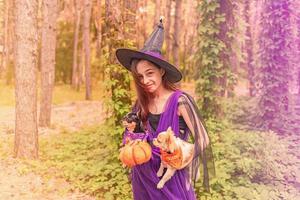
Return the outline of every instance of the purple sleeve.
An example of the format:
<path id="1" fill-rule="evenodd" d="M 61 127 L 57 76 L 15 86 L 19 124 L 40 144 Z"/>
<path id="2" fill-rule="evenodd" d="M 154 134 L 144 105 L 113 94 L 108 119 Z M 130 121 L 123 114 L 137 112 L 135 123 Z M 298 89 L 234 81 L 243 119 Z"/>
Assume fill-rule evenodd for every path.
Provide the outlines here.
<path id="1" fill-rule="evenodd" d="M 123 145 L 125 145 L 126 139 L 129 138 L 131 140 L 141 139 L 142 140 L 146 140 L 148 136 L 148 134 L 144 133 L 135 133 L 129 132 L 126 128 L 123 135 L 123 139 L 122 141 Z"/>

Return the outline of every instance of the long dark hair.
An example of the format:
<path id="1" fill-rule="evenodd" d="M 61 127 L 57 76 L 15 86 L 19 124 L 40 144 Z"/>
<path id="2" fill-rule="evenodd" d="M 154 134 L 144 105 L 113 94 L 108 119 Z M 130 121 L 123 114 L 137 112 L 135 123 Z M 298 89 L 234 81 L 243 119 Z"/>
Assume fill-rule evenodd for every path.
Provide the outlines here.
<path id="1" fill-rule="evenodd" d="M 138 78 L 138 73 L 136 68 L 138 63 L 142 60 L 140 59 L 134 59 L 131 63 L 131 70 L 134 80 L 137 92 L 137 96 L 136 107 L 139 112 L 139 116 L 140 116 L 142 121 L 145 126 L 146 124 L 147 119 L 149 112 L 149 103 L 151 98 L 151 94 L 145 91 L 143 85 L 140 81 L 139 76 Z M 163 85 L 166 89 L 175 91 L 177 88 L 175 84 L 170 82 L 165 75 L 168 72 L 164 72 L 166 73 L 162 76 L 162 83 Z M 160 67 L 154 63 L 147 60 L 146 61 L 151 63 L 156 67 L 160 69 L 162 67 Z"/>

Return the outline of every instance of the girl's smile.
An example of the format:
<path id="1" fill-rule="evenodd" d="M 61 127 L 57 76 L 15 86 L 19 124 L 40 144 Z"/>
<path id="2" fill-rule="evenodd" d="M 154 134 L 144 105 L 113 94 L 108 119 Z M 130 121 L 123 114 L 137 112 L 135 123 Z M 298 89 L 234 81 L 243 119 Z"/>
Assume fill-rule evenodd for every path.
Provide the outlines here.
<path id="1" fill-rule="evenodd" d="M 148 61 L 144 60 L 142 60 L 137 64 L 136 68 L 138 75 L 139 80 L 143 87 L 146 92 L 153 93 L 162 85 L 162 76 L 164 75 L 165 71 L 164 69 L 158 68 L 155 65 Z"/>

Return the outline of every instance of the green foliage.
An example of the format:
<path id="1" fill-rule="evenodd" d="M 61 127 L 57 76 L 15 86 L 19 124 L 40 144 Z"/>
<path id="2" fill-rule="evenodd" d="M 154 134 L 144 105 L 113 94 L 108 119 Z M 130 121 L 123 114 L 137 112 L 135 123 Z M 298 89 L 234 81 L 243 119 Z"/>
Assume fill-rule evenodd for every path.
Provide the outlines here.
<path id="1" fill-rule="evenodd" d="M 73 47 L 73 27 L 70 23 L 66 22 L 60 22 L 58 25 L 57 41 L 56 54 L 55 78 L 55 82 L 70 83 L 71 81 L 72 71 L 73 55 L 72 51 Z"/>
<path id="2" fill-rule="evenodd" d="M 261 112 L 257 114 L 262 118 L 263 123 L 262 128 L 284 133 L 288 128 L 287 124 L 288 96 L 289 91 L 288 91 L 290 75 L 290 61 L 288 60 L 291 49 L 290 50 L 291 42 L 291 24 L 289 19 L 291 11 L 291 1 L 282 0 L 274 1 L 269 0 L 264 4 L 262 18 L 262 26 L 263 28 L 260 35 L 260 55 L 261 65 L 259 69 L 259 79 L 261 84 L 259 106 Z"/>
<path id="3" fill-rule="evenodd" d="M 28 162 L 30 168 L 45 176 L 43 177 L 53 177 L 53 175 L 63 178 L 70 182 L 73 188 L 77 188 L 84 192 L 88 193 L 101 199 L 132 199 L 131 194 L 131 186 L 127 177 L 127 169 L 123 169 L 119 160 L 118 161 L 119 146 L 116 144 L 122 140 L 113 136 L 112 132 L 120 132 L 107 127 L 112 127 L 111 121 L 108 126 L 93 127 L 79 132 L 72 133 L 64 132 L 49 139 L 40 140 L 40 162 Z"/>
<path id="4" fill-rule="evenodd" d="M 106 80 L 105 81 L 105 86 L 107 90 L 108 95 L 105 102 L 109 111 L 113 113 L 113 117 L 117 126 L 121 123 L 121 120 L 125 114 L 129 112 L 131 108 L 131 102 L 132 92 L 130 87 L 130 83 L 131 79 L 129 72 L 124 68 L 117 64 L 110 64 L 105 71 L 105 72 L 108 76 L 106 77 L 112 77 Z"/>
<path id="5" fill-rule="evenodd" d="M 132 79 L 129 72 L 125 68 L 118 64 L 116 60 L 115 53 L 116 49 L 124 47 L 128 48 L 133 49 L 133 42 L 119 35 L 121 34 L 117 22 L 112 21 L 107 18 L 106 24 L 108 32 L 107 31 L 107 36 L 105 39 L 105 45 L 103 49 L 103 57 L 106 62 L 102 65 L 106 68 L 105 69 L 106 78 L 105 82 L 108 94 L 108 99 L 106 99 L 107 106 L 112 113 L 112 116 L 115 122 L 115 125 L 118 125 L 125 114 L 129 112 L 132 104 L 131 99 L 132 95 L 130 85 Z M 122 34 L 125 35 L 125 32 L 130 30 L 125 29 Z"/>
<path id="6" fill-rule="evenodd" d="M 258 97 L 235 97 L 233 98 L 223 99 L 222 104 L 225 113 L 226 119 L 233 123 L 233 126 L 236 128 L 246 130 L 254 130 L 252 129 L 258 130 L 256 126 L 262 123 L 261 118 L 257 116 L 257 113 L 259 113 L 258 101 Z"/>
<path id="7" fill-rule="evenodd" d="M 228 65 L 228 50 L 226 50 L 226 43 L 222 39 L 220 35 L 221 28 L 225 21 L 225 17 L 224 13 L 220 13 L 220 5 L 219 1 L 201 1 L 199 4 L 199 13 L 201 13 L 201 19 L 198 31 L 198 44 L 197 42 L 198 49 L 195 55 L 196 63 L 198 66 L 196 77 L 196 92 L 201 97 L 198 102 L 201 106 L 205 118 L 217 118 L 222 112 L 221 101 L 220 97 L 225 90 L 227 89 L 234 79 Z"/>
<path id="8" fill-rule="evenodd" d="M 230 129 L 231 124 L 224 122 L 220 124 L 215 121 L 208 121 L 207 124 L 210 131 L 215 133 L 212 138 L 216 170 L 216 176 L 210 181 L 211 189 L 211 194 L 205 193 L 200 189 L 201 183 L 198 183 L 196 188 L 198 192 L 198 199 L 213 200 L 218 199 L 222 200 L 241 199 L 257 200 L 266 199 L 297 199 L 300 194 L 296 187 L 288 183 L 292 180 L 299 180 L 300 175 L 296 175 L 297 167 L 297 157 L 289 152 L 287 140 L 279 139 L 273 132 L 255 132 L 241 131 Z"/>

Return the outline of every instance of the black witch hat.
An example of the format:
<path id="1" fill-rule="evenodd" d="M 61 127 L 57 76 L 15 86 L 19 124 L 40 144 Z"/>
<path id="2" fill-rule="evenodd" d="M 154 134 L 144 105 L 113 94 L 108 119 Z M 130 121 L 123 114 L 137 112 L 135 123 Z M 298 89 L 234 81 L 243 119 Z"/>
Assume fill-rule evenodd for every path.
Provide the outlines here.
<path id="1" fill-rule="evenodd" d="M 165 75 L 168 80 L 173 83 L 177 82 L 181 80 L 182 76 L 181 72 L 174 66 L 168 62 L 163 59 L 161 51 L 164 39 L 164 29 L 162 21 L 162 19 L 161 18 L 159 23 L 145 43 L 143 48 L 140 51 L 124 48 L 117 49 L 116 54 L 116 56 L 119 62 L 125 67 L 129 70 L 131 69 L 131 64 L 132 60 L 136 59 L 141 60 L 147 60 L 153 63 L 162 68 L 166 71 Z"/>

